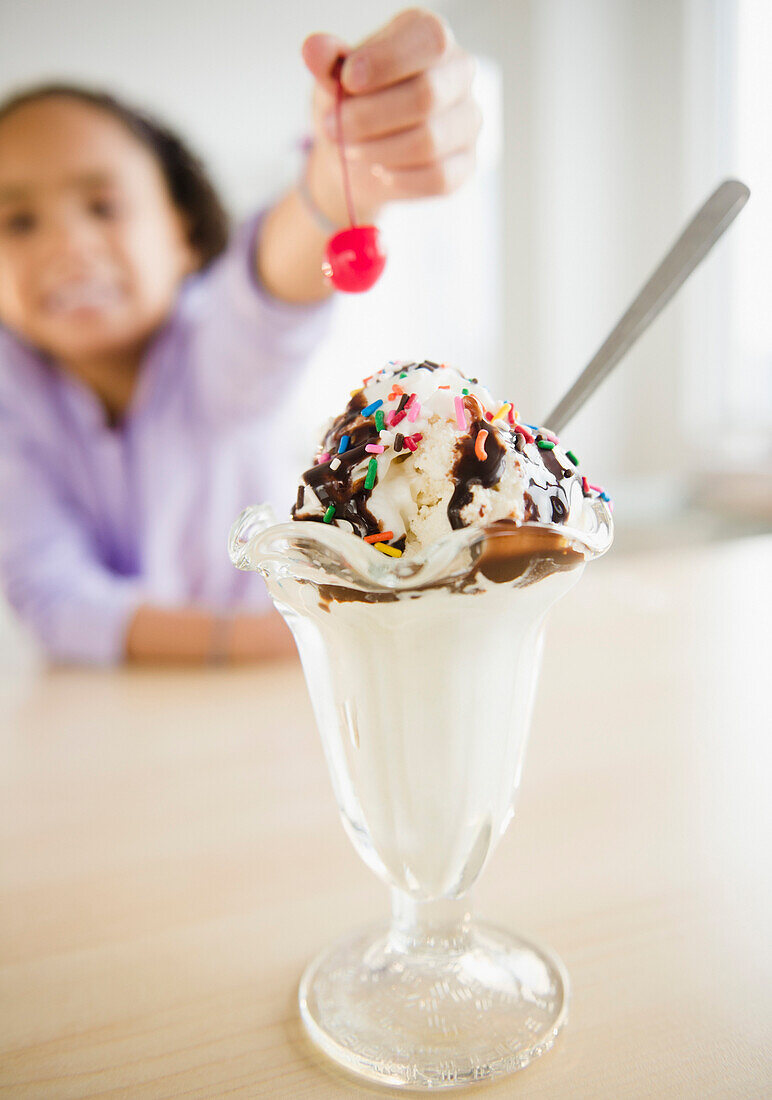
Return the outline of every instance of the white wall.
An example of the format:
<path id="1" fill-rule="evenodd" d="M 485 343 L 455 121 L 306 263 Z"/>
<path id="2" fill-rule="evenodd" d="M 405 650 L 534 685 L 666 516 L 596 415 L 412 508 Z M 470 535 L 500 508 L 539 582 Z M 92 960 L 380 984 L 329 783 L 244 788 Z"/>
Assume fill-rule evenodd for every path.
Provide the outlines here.
<path id="1" fill-rule="evenodd" d="M 768 243 L 772 243 L 772 161 L 769 156 L 772 85 L 768 61 L 772 44 L 769 0 L 480 0 L 450 0 L 446 11 L 461 38 L 502 65 L 504 113 L 503 188 L 505 199 L 504 356 L 517 376 L 515 391 L 537 419 L 547 413 L 598 347 L 698 205 L 728 175 L 746 176 L 753 197 L 737 223 L 590 403 L 563 432 L 588 468 L 614 492 L 618 525 L 680 507 L 690 491 L 695 475 L 709 470 L 711 482 L 727 457 L 716 444 L 719 421 L 738 464 L 748 463 L 748 431 L 753 431 L 753 469 L 769 468 L 772 354 L 761 296 L 769 297 Z M 749 32 L 768 35 L 754 52 L 755 72 L 737 74 L 736 25 L 756 10 Z M 752 340 L 754 363 L 745 364 L 739 351 Z M 762 441 L 760 409 L 765 398 L 766 434 Z M 727 428 L 733 409 L 745 412 Z M 746 154 L 736 143 L 745 136 Z"/>
<path id="2" fill-rule="evenodd" d="M 449 12 L 469 38 L 504 63 L 505 181 L 515 181 L 516 208 L 508 211 L 506 291 L 510 324 L 504 336 L 519 370 L 526 372 L 525 388 L 537 418 L 547 413 L 587 362 L 678 232 L 691 206 L 683 191 L 680 159 L 682 22 L 679 0 L 580 0 L 510 0 L 500 3 L 452 4 Z M 661 472 L 672 466 L 679 351 L 679 316 L 677 305 L 665 314 L 565 432 L 586 467 L 618 494 L 623 481 L 645 468 Z"/>

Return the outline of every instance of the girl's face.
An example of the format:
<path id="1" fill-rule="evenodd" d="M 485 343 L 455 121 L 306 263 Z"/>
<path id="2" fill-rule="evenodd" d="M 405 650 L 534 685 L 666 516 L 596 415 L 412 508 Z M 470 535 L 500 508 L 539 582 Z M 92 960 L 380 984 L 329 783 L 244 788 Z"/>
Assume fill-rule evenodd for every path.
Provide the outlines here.
<path id="1" fill-rule="evenodd" d="M 172 202 L 157 159 L 121 122 L 97 107 L 60 95 L 22 105 L 0 121 L 0 320 L 27 341 L 66 364 L 90 361 L 104 356 L 137 352 L 168 314 L 183 276 L 197 267 L 197 258 L 187 242 L 183 217 Z"/>

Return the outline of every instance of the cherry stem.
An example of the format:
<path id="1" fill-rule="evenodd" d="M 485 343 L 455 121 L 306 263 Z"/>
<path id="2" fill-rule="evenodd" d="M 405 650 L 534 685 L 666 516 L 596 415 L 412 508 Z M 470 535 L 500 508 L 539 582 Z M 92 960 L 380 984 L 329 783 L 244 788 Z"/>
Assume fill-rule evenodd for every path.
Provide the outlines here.
<path id="1" fill-rule="evenodd" d="M 336 64 L 333 74 L 337 80 L 335 113 L 336 121 L 336 136 L 341 167 L 345 199 L 349 220 L 352 227 L 357 224 L 351 191 L 348 168 L 346 161 L 342 122 L 342 105 L 345 94 L 341 83 L 340 72 L 344 58 L 340 58 Z"/>

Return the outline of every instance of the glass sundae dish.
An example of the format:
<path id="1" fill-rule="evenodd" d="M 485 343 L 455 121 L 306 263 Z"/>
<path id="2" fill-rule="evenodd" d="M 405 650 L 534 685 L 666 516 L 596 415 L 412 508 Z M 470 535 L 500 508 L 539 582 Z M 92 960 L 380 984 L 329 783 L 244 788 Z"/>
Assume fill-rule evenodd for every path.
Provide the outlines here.
<path id="1" fill-rule="evenodd" d="M 458 1086 L 512 1072 L 550 1048 L 567 1017 L 568 977 L 552 952 L 473 918 L 469 892 L 514 813 L 540 660 L 542 627 L 549 607 L 577 582 L 586 564 L 610 547 L 613 529 L 608 496 L 580 475 L 576 457 L 545 429 L 521 423 L 511 403 L 497 403 L 479 383 L 442 364 L 391 364 L 354 391 L 346 410 L 330 425 L 315 463 L 302 477 L 292 521 L 278 524 L 266 505 L 245 510 L 232 529 L 229 552 L 238 568 L 260 571 L 296 639 L 344 826 L 362 860 L 392 889 L 392 919 L 348 935 L 311 962 L 300 983 L 300 1009 L 310 1037 L 335 1061 L 374 1082 L 413 1089 Z"/>

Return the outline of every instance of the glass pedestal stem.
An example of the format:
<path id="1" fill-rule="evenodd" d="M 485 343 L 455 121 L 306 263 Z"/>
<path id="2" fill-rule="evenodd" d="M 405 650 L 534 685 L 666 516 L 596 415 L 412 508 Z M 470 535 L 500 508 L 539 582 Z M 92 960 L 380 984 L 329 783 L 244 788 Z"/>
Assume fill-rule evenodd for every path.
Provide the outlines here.
<path id="1" fill-rule="evenodd" d="M 472 908 L 469 893 L 459 898 L 441 898 L 429 900 L 418 900 L 400 889 L 391 888 L 392 918 L 389 938 L 392 949 L 399 952 L 415 954 L 458 954 L 468 949 L 472 924 Z"/>

